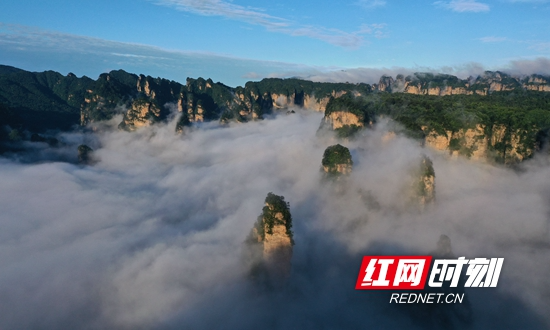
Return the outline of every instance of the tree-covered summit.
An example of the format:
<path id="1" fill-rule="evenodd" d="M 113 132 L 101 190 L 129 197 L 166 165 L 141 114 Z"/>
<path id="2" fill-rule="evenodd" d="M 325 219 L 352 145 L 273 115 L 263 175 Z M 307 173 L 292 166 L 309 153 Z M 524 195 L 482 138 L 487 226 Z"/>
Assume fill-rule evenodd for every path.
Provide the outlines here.
<path id="1" fill-rule="evenodd" d="M 322 160 L 322 166 L 324 171 L 329 174 L 347 174 L 350 172 L 353 165 L 351 154 L 348 148 L 338 144 L 336 145 L 330 146 L 325 149 Z"/>
<path id="2" fill-rule="evenodd" d="M 292 242 L 293 233 L 291 229 L 292 227 L 292 216 L 291 216 L 289 203 L 285 201 L 284 196 L 280 196 L 269 192 L 265 200 L 265 205 L 262 210 L 262 214 L 258 218 L 255 227 L 259 236 L 264 240 L 266 234 L 273 234 L 273 229 L 275 225 L 284 225 L 286 229 L 286 234 L 290 237 Z"/>

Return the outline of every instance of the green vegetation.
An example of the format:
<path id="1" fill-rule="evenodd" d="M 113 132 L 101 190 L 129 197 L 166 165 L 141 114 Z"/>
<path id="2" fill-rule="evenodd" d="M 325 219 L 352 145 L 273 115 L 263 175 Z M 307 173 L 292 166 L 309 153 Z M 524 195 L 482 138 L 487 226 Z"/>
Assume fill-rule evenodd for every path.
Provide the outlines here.
<path id="1" fill-rule="evenodd" d="M 67 102 L 68 95 L 73 95 L 72 99 L 78 98 L 77 91 L 82 90 L 81 86 L 70 77 L 64 77 L 60 74 L 50 71 L 39 73 L 33 73 L 6 66 L 0 66 L 0 102 L 10 109 L 11 115 L 8 120 L 10 125 L 17 124 L 34 131 L 43 131 L 47 129 L 68 129 L 74 124 L 78 123 L 80 109 L 72 103 Z M 87 83 L 86 79 L 82 77 L 82 83 Z"/>
<path id="2" fill-rule="evenodd" d="M 461 95 L 439 96 L 417 95 L 402 93 L 378 93 L 341 101 L 349 109 L 355 113 L 364 112 L 364 118 L 373 118 L 377 116 L 386 116 L 394 119 L 405 127 L 409 135 L 415 138 L 424 138 L 428 132 L 435 132 L 440 135 L 447 135 L 481 125 L 484 130 L 485 137 L 490 141 L 489 150 L 497 163 L 512 163 L 516 161 L 511 154 L 512 148 L 525 159 L 532 156 L 534 151 L 541 148 L 546 142 L 550 128 L 550 93 L 529 91 L 511 91 L 509 92 L 496 92 L 486 96 L 476 95 Z M 474 151 L 472 147 L 466 147 L 464 139 L 451 139 L 449 148 L 467 156 Z M 327 107 L 327 111 L 336 111 L 337 107 L 332 105 Z"/>
<path id="3" fill-rule="evenodd" d="M 447 86 L 454 88 L 458 88 L 461 87 L 466 88 L 466 81 L 460 79 L 455 76 L 444 74 L 422 73 L 416 73 L 412 76 L 409 76 L 404 79 L 404 81 L 409 81 L 416 85 L 418 84 L 425 89 L 438 87 L 443 88 Z"/>
<path id="4" fill-rule="evenodd" d="M 353 163 L 349 149 L 339 144 L 327 147 L 323 154 L 322 165 L 326 171 L 330 174 L 338 174 L 338 165 L 348 165 L 352 167 Z"/>
<path id="5" fill-rule="evenodd" d="M 331 96 L 325 110 L 325 116 L 327 116 L 334 112 L 349 112 L 355 115 L 359 118 L 360 122 L 364 123 L 366 119 L 370 119 L 369 118 L 366 107 L 361 102 L 362 98 L 354 98 L 351 94 L 346 94 L 338 98 L 335 98 Z"/>
<path id="6" fill-rule="evenodd" d="M 434 199 L 435 194 L 433 184 L 429 189 L 427 185 L 429 181 L 433 183 L 435 178 L 435 174 L 432 161 L 427 156 L 423 156 L 420 167 L 420 174 L 417 181 L 417 191 L 418 197 L 423 197 L 427 203 Z"/>
<path id="7" fill-rule="evenodd" d="M 165 79 L 132 74 L 119 70 L 101 74 L 96 81 L 84 76 L 80 78 L 71 73 L 65 76 L 52 71 L 30 72 L 7 66 L 0 66 L 0 141 L 9 141 L 12 129 L 22 138 L 50 130 L 68 130 L 75 126 L 113 118 L 115 114 L 124 113 L 131 126 L 132 119 L 149 119 L 153 122 L 165 120 L 176 106 L 182 114 L 177 130 L 200 120 L 245 121 L 263 118 L 273 112 L 274 97 L 286 97 L 297 106 L 303 106 L 314 97 L 318 100 L 330 98 L 326 107 L 326 116 L 336 111 L 347 111 L 356 115 L 365 127 L 381 115 L 392 118 L 403 125 L 412 137 L 421 138 L 432 132 L 447 136 L 470 128 L 483 127 L 484 137 L 490 142 L 489 153 L 497 162 L 510 163 L 530 157 L 547 142 L 550 129 L 550 93 L 523 90 L 523 85 L 546 84 L 550 78 L 534 75 L 519 80 L 500 72 L 485 72 L 482 76 L 466 81 L 450 75 L 419 73 L 406 77 L 398 76 L 393 85 L 408 81 L 425 89 L 433 87 L 463 87 L 466 91 L 489 90 L 492 83 L 501 84 L 512 91 L 491 93 L 487 96 L 473 95 L 432 96 L 397 93 L 375 92 L 368 84 L 320 83 L 296 79 L 264 79 L 258 82 L 247 82 L 244 87 L 233 88 L 202 78 L 194 79 L 188 78 L 185 85 Z M 465 139 L 452 137 L 449 149 L 470 156 L 475 148 L 466 145 Z M 336 130 L 337 137 L 350 137 L 360 130 L 360 125 L 347 125 Z M 124 110 L 139 102 L 150 105 L 148 114 L 132 114 Z M 14 132 L 11 140 L 18 138 Z M 385 77 L 387 83 L 393 80 Z"/>
<path id="8" fill-rule="evenodd" d="M 368 126 L 371 122 L 375 122 L 375 112 L 373 100 L 377 97 L 372 94 L 368 97 L 355 97 L 350 94 L 345 94 L 338 98 L 330 97 L 325 110 L 325 117 L 329 117 L 331 113 L 338 112 L 348 112 L 357 116 L 358 122 L 364 126 Z M 361 125 L 345 125 L 342 127 L 335 129 L 336 135 L 340 138 L 346 138 L 354 136 L 357 132 L 361 130 Z"/>
<path id="9" fill-rule="evenodd" d="M 430 158 L 426 157 L 428 156 L 423 156 L 421 163 L 421 170 L 420 172 L 422 177 L 435 177 L 435 171 L 434 173 L 433 163 Z"/>
<path id="10" fill-rule="evenodd" d="M 345 125 L 341 127 L 336 129 L 335 128 L 336 136 L 339 138 L 346 138 L 354 136 L 354 135 L 362 129 L 362 127 L 355 125 Z"/>
<path id="11" fill-rule="evenodd" d="M 160 111 L 150 118 L 154 121 L 161 121 L 166 119 L 170 113 L 169 104 L 176 104 L 183 113 L 179 128 L 198 120 L 220 120 L 224 122 L 233 120 L 243 122 L 253 119 L 260 119 L 273 112 L 273 102 L 272 95 L 292 97 L 296 106 L 303 106 L 307 98 L 312 96 L 319 99 L 341 93 L 359 93 L 364 96 L 372 91 L 368 84 L 320 83 L 296 79 L 265 79 L 259 82 L 249 82 L 243 87 L 232 88 L 220 83 L 215 83 L 210 79 L 196 79 L 188 78 L 185 85 L 164 79 L 132 74 L 119 70 L 101 74 L 96 81 L 84 76 L 80 78 L 71 73 L 66 76 L 50 71 L 38 73 L 26 71 L 7 66 L 0 66 L 0 103 L 3 103 L 16 114 L 12 124 L 18 122 L 23 131 L 42 132 L 52 129 L 68 130 L 75 125 L 85 125 L 92 122 L 107 120 L 131 107 L 134 102 L 147 102 Z"/>
<path id="12" fill-rule="evenodd" d="M 315 82 L 293 78 L 288 79 L 270 78 L 261 80 L 260 82 L 248 82 L 244 88 L 257 90 L 257 95 L 264 95 L 265 93 L 269 93 L 288 96 L 295 94 L 296 95 L 295 104 L 303 107 L 305 95 L 313 95 L 318 99 L 332 96 L 334 92 L 357 92 L 362 95 L 366 95 L 372 91 L 371 86 L 367 84 L 333 83 L 323 83 Z"/>
<path id="13" fill-rule="evenodd" d="M 269 192 L 265 200 L 266 205 L 263 207 L 262 214 L 258 217 L 258 221 L 256 222 L 255 227 L 262 240 L 265 239 L 266 229 L 268 234 L 272 234 L 273 227 L 276 225 L 285 225 L 287 235 L 290 237 L 292 243 L 294 245 L 292 227 L 292 219 L 289 208 L 289 203 L 285 202 L 284 197 L 276 195 L 271 192 Z M 282 219 L 276 217 L 277 213 L 281 213 Z"/>

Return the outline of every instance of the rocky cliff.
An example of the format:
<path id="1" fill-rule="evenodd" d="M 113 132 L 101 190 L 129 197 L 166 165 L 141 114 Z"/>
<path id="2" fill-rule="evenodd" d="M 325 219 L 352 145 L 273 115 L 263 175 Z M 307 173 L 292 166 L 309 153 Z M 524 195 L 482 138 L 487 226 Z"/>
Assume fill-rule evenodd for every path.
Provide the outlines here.
<path id="1" fill-rule="evenodd" d="M 251 256 L 260 254 L 260 260 L 256 260 L 253 269 L 259 277 L 263 277 L 272 285 L 282 284 L 290 277 L 292 252 L 294 243 L 292 229 L 292 218 L 290 212 L 288 203 L 284 201 L 284 197 L 269 193 L 266 198 L 262 213 L 259 217 L 247 240 L 248 249 L 256 249 L 259 253 L 252 253 Z"/>
<path id="2" fill-rule="evenodd" d="M 72 127 L 110 119 L 120 113 L 124 117 L 119 126 L 123 129 L 131 130 L 163 121 L 177 110 L 180 117 L 176 130 L 181 132 L 185 126 L 198 122 L 214 120 L 243 122 L 260 119 L 279 110 L 296 107 L 318 111 L 325 111 L 325 124 L 343 137 L 354 134 L 357 130 L 374 122 L 376 115 L 386 112 L 393 116 L 400 111 L 398 104 L 390 103 L 379 105 L 358 104 L 356 99 L 377 98 L 383 101 L 390 95 L 408 94 L 450 96 L 460 95 L 487 96 L 502 93 L 543 93 L 550 91 L 550 78 L 539 75 L 513 77 L 502 72 L 487 72 L 477 77 L 462 79 L 449 75 L 426 73 L 418 73 L 409 76 L 397 75 L 395 79 L 384 75 L 377 84 L 322 83 L 296 79 L 264 79 L 258 82 L 247 82 L 244 87 L 234 88 L 202 78 L 194 79 L 188 78 L 185 84 L 160 78 L 132 74 L 119 70 L 103 73 L 95 80 L 84 76 L 80 78 L 71 73 L 64 76 L 53 71 L 31 72 L 0 65 L 0 101 L 12 115 L 3 116 L 3 126 L 16 127 L 23 131 L 38 133 L 53 129 L 68 130 Z M 514 150 L 504 151 L 505 157 L 514 157 Z M 525 150 L 519 150 L 517 156 L 525 157 Z M 505 135 L 523 136 L 506 130 Z M 514 137 L 505 143 L 514 145 Z M 497 150 L 500 143 L 496 137 L 495 144 Z M 506 120 L 498 123 L 507 126 Z M 487 134 L 489 141 L 493 135 Z"/>
<path id="3" fill-rule="evenodd" d="M 331 129 L 335 130 L 343 128 L 346 126 L 354 126 L 360 128 L 364 126 L 362 121 L 359 116 L 353 113 L 346 111 L 336 111 L 330 113 L 323 118 L 325 122 Z"/>
<path id="4" fill-rule="evenodd" d="M 352 158 L 349 149 L 339 144 L 327 147 L 324 152 L 321 164 L 322 164 L 322 170 L 327 174 L 331 176 L 345 175 L 350 174 L 352 170 L 353 164 Z"/>
<path id="5" fill-rule="evenodd" d="M 522 143 L 522 139 L 521 132 L 512 130 L 504 125 L 497 124 L 489 126 L 478 124 L 472 128 L 463 128 L 453 132 L 448 130 L 443 134 L 434 131 L 430 131 L 425 127 L 423 127 L 426 135 L 424 141 L 425 145 L 436 150 L 448 152 L 452 156 L 464 156 L 477 161 L 495 161 L 506 164 L 512 164 L 517 163 L 533 155 L 534 149 Z"/>
<path id="6" fill-rule="evenodd" d="M 407 76 L 397 75 L 395 79 L 390 76 L 382 76 L 377 84 L 373 84 L 373 90 L 381 92 L 400 92 L 419 95 L 437 95 L 441 96 L 450 95 L 473 95 L 471 94 L 486 95 L 493 92 L 511 91 L 516 90 L 550 91 L 550 78 L 535 74 L 525 77 L 515 77 L 499 71 L 493 72 L 487 70 L 484 74 L 466 79 L 460 79 L 454 76 L 445 74 L 421 73 L 417 73 Z"/>
<path id="7" fill-rule="evenodd" d="M 327 129 L 335 131 L 337 136 L 344 138 L 353 136 L 358 131 L 366 126 L 372 125 L 375 120 L 374 115 L 365 110 L 361 103 L 357 103 L 362 97 L 357 97 L 351 94 L 346 94 L 337 98 L 331 97 L 326 105 L 325 114 L 320 126 L 320 129 Z"/>
<path id="8" fill-rule="evenodd" d="M 90 86 L 81 107 L 81 125 L 100 120 L 110 119 L 114 114 L 122 111 L 125 115 L 120 127 L 131 130 L 165 119 L 169 114 L 173 105 L 181 115 L 177 130 L 181 131 L 183 127 L 193 123 L 220 119 L 223 122 L 235 121 L 242 122 L 259 119 L 278 110 L 296 107 L 317 111 L 324 111 L 330 99 L 348 93 L 358 94 L 371 92 L 370 86 L 363 84 L 346 84 L 316 83 L 295 79 L 265 79 L 259 82 L 249 82 L 243 87 L 234 88 L 202 78 L 194 79 L 188 78 L 185 85 L 159 78 L 132 75 L 121 71 L 113 71 L 102 76 Z"/>
<path id="9" fill-rule="evenodd" d="M 432 162 L 427 156 L 423 156 L 421 161 L 419 170 L 417 176 L 417 182 L 415 183 L 416 197 L 419 203 L 422 208 L 427 204 L 435 202 L 435 173 Z"/>

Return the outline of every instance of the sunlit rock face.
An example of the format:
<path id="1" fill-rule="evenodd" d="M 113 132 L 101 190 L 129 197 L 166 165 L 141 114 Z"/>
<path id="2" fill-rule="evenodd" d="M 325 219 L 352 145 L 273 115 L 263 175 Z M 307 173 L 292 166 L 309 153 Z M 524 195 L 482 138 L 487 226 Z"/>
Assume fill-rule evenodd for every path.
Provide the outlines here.
<path id="1" fill-rule="evenodd" d="M 337 111 L 331 113 L 324 118 L 325 123 L 334 130 L 342 128 L 347 125 L 348 126 L 353 125 L 357 127 L 363 127 L 363 124 L 358 116 L 350 112 L 344 111 Z"/>
<path id="2" fill-rule="evenodd" d="M 252 270 L 253 276 L 267 282 L 270 286 L 279 286 L 284 284 L 290 276 L 293 247 L 292 219 L 289 208 L 289 204 L 285 202 L 284 197 L 269 193 L 266 198 L 262 213 L 259 217 L 246 242 L 249 253 L 248 257 L 257 260 L 252 260 Z"/>
<path id="3" fill-rule="evenodd" d="M 331 146 L 329 146 L 325 151 L 323 155 L 322 164 L 322 168 L 324 172 L 328 175 L 334 176 L 345 175 L 350 174 L 352 170 L 353 164 L 352 158 L 349 149 L 339 144 Z"/>
<path id="4" fill-rule="evenodd" d="M 382 92 L 401 92 L 419 95 L 470 95 L 474 94 L 481 95 L 487 95 L 494 92 L 512 91 L 517 90 L 550 91 L 550 78 L 535 74 L 522 78 L 514 77 L 499 71 L 486 71 L 477 77 L 470 77 L 467 79 L 460 79 L 455 76 L 444 74 L 422 73 L 415 73 L 409 76 L 397 75 L 395 80 L 390 76 L 385 75 L 380 78 L 379 83 L 373 85 L 373 89 Z"/>
<path id="5" fill-rule="evenodd" d="M 424 142 L 426 146 L 441 151 L 445 151 L 454 156 L 464 156 L 473 160 L 485 162 L 490 162 L 494 161 L 506 164 L 512 164 L 520 162 L 529 157 L 534 153 L 533 148 L 530 148 L 521 143 L 522 136 L 522 132 L 518 131 L 514 131 L 503 125 L 493 125 L 489 128 L 479 124 L 472 128 L 460 129 L 454 132 L 448 131 L 443 134 L 433 131 L 429 131 L 424 128 L 425 134 Z M 498 146 L 505 146 L 504 150 Z"/>
<path id="6" fill-rule="evenodd" d="M 357 103 L 358 95 L 346 94 L 337 98 L 331 97 L 326 106 L 325 115 L 321 123 L 319 131 L 334 131 L 339 138 L 349 138 L 355 136 L 356 133 L 366 127 L 371 127 L 375 119 L 371 114 L 367 112 Z"/>
<path id="7" fill-rule="evenodd" d="M 144 99 L 140 99 L 133 102 L 128 110 L 124 116 L 123 121 L 118 127 L 122 128 L 126 130 L 132 131 L 139 128 L 144 127 L 149 125 L 156 120 L 158 120 L 161 114 L 161 109 L 154 102 L 148 101 Z"/>

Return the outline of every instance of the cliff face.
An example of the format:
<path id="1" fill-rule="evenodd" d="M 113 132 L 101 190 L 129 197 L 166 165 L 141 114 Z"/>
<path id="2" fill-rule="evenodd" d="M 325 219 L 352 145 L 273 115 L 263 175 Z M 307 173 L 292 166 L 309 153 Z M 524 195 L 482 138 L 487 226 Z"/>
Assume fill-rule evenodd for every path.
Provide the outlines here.
<path id="1" fill-rule="evenodd" d="M 170 112 L 169 104 L 173 104 L 181 115 L 176 131 L 182 131 L 183 127 L 193 123 L 219 119 L 223 122 L 234 121 L 243 122 L 260 119 L 274 111 L 295 107 L 324 112 L 331 98 L 338 97 L 351 92 L 357 94 L 370 92 L 370 86 L 366 85 L 316 83 L 294 79 L 265 79 L 259 82 L 249 82 L 243 87 L 232 88 L 211 80 L 188 78 L 185 85 L 164 79 L 141 75 L 137 76 L 120 71 L 114 71 L 107 74 L 102 74 L 99 79 L 90 85 L 80 108 L 81 125 L 112 118 L 115 113 L 124 112 L 124 118 L 120 128 L 131 130 L 139 128 L 167 118 Z M 123 112 L 124 107 L 129 110 Z"/>
<path id="2" fill-rule="evenodd" d="M 511 132 L 505 125 L 494 125 L 488 128 L 478 124 L 475 128 L 461 129 L 455 132 L 447 131 L 443 135 L 434 131 L 428 132 L 424 126 L 426 136 L 424 140 L 425 145 L 436 150 L 449 152 L 450 156 L 465 156 L 471 159 L 479 161 L 485 161 L 493 159 L 498 160 L 505 164 L 511 164 L 519 162 L 531 156 L 534 152 L 533 148 L 525 148 L 521 142 L 521 137 L 520 132 Z"/>
<path id="3" fill-rule="evenodd" d="M 247 240 L 248 248 L 260 251 L 260 258 L 253 267 L 255 272 L 260 276 L 266 277 L 266 280 L 272 285 L 278 285 L 283 284 L 290 277 L 292 252 L 294 243 L 292 238 L 293 234 L 291 230 L 292 224 L 292 218 L 289 209 L 289 205 L 285 202 L 284 197 L 269 193 L 265 201 L 265 205 L 262 213 L 259 217 Z"/>
<path id="4" fill-rule="evenodd" d="M 324 121 L 330 128 L 334 130 L 342 128 L 347 125 L 349 126 L 353 125 L 357 127 L 363 127 L 363 124 L 358 115 L 345 111 L 336 111 L 331 113 L 324 117 Z"/>
<path id="5" fill-rule="evenodd" d="M 233 115 L 232 119 L 239 121 L 246 121 L 261 118 L 266 114 L 270 114 L 274 111 L 297 107 L 309 110 L 318 111 L 325 111 L 327 105 L 331 97 L 340 97 L 348 91 L 336 90 L 331 90 L 329 95 L 321 96 L 317 96 L 315 91 L 306 92 L 300 89 L 279 91 L 261 91 L 256 84 L 247 83 L 246 88 L 237 88 L 235 92 L 235 97 L 232 102 L 228 103 L 226 109 Z"/>
<path id="6" fill-rule="evenodd" d="M 144 99 L 140 99 L 132 102 L 130 107 L 125 114 L 121 123 L 119 127 L 127 130 L 132 131 L 141 127 L 147 126 L 154 122 L 159 120 L 161 115 L 161 109 L 154 102 L 148 101 Z"/>
<path id="7" fill-rule="evenodd" d="M 482 75 L 465 79 L 460 79 L 454 76 L 444 74 L 418 73 L 405 77 L 399 74 L 394 81 L 393 77 L 385 76 L 381 77 L 378 84 L 373 85 L 373 89 L 382 92 L 401 92 L 419 95 L 437 95 L 441 96 L 450 95 L 470 95 L 475 94 L 482 95 L 486 95 L 493 92 L 497 92 L 519 90 L 550 91 L 550 79 L 539 75 L 532 75 L 524 78 L 514 77 L 499 71 L 495 72 L 487 71 Z"/>
<path id="8" fill-rule="evenodd" d="M 374 121 L 373 117 L 369 112 L 364 110 L 355 100 L 361 99 L 356 97 L 358 93 L 348 93 L 337 98 L 331 97 L 326 106 L 324 118 L 321 123 L 320 129 L 329 129 L 335 131 L 338 137 L 345 138 L 353 136 L 354 134 L 367 125 L 371 125 Z"/>
<path id="9" fill-rule="evenodd" d="M 489 146 L 488 140 L 485 135 L 484 127 L 482 125 L 478 125 L 474 128 L 466 129 L 462 129 L 456 132 L 446 131 L 445 134 L 440 134 L 434 131 L 427 132 L 425 126 L 423 129 L 425 130 L 426 136 L 424 141 L 425 145 L 436 150 L 449 152 L 450 155 L 455 156 L 461 155 L 476 160 L 485 160 L 487 156 L 488 144 Z"/>
<path id="10" fill-rule="evenodd" d="M 182 85 L 169 80 L 142 75 L 138 76 L 119 70 L 103 74 L 89 86 L 80 109 L 80 124 L 85 125 L 94 122 L 111 119 L 116 113 L 124 113 L 124 118 L 118 127 L 129 130 L 133 130 L 167 118 L 170 111 L 166 104 L 175 102 Z"/>
<path id="11" fill-rule="evenodd" d="M 275 224 L 269 231 L 268 224 L 264 222 L 265 238 L 263 242 L 263 257 L 268 268 L 269 273 L 281 278 L 286 278 L 290 277 L 292 252 L 292 242 L 291 238 L 287 232 L 286 225 L 287 219 L 284 219 L 282 212 L 278 212 L 274 215 L 278 222 L 285 224 Z M 267 205 L 272 211 L 273 205 Z"/>
<path id="12" fill-rule="evenodd" d="M 54 71 L 31 72 L 0 65 L 0 95 L 4 104 L 14 114 L 6 123 L 31 132 L 38 132 L 54 129 L 68 130 L 75 125 L 82 125 L 110 119 L 117 114 L 123 114 L 124 118 L 120 126 L 125 129 L 136 129 L 168 118 L 173 108 L 178 110 L 181 118 L 176 130 L 181 132 L 183 127 L 196 122 L 214 120 L 243 122 L 259 119 L 280 109 L 296 107 L 317 111 L 325 111 L 327 120 L 334 130 L 343 129 L 342 134 L 354 133 L 356 129 L 369 124 L 374 119 L 351 109 L 352 105 L 333 101 L 344 99 L 348 96 L 369 95 L 374 91 L 388 93 L 402 92 L 422 95 L 489 94 L 500 91 L 521 90 L 550 92 L 550 78 L 539 75 L 513 77 L 501 72 L 487 72 L 477 77 L 462 79 L 449 75 L 422 73 L 407 76 L 399 75 L 395 77 L 382 76 L 378 84 L 323 83 L 297 79 L 283 79 L 271 78 L 256 82 L 247 82 L 244 87 L 233 88 L 209 79 L 189 79 L 183 84 L 165 79 L 132 74 L 119 70 L 101 74 L 96 81 L 86 77 L 77 78 L 74 74 L 62 75 Z M 518 155 L 525 155 L 522 150 Z M 332 103 L 336 105 L 330 109 Z"/>
<path id="13" fill-rule="evenodd" d="M 550 92 L 550 78 L 539 75 L 532 75 L 523 79 L 522 84 L 527 90 Z"/>

